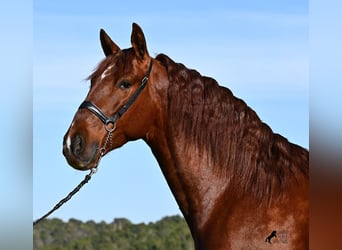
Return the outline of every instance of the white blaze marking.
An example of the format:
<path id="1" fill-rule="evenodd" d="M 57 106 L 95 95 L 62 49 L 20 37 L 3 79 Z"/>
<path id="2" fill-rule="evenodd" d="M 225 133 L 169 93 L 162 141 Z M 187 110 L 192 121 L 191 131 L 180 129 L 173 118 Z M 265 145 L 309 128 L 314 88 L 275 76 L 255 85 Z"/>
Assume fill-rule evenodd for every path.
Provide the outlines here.
<path id="1" fill-rule="evenodd" d="M 109 75 L 111 70 L 114 66 L 115 65 L 110 65 L 102 74 L 100 78 L 100 80 L 102 80 L 107 76 Z"/>
<path id="2" fill-rule="evenodd" d="M 70 136 L 68 136 L 66 142 L 67 149 L 70 150 L 71 148 L 70 149 L 71 144 L 71 140 Z"/>
<path id="3" fill-rule="evenodd" d="M 70 151 L 71 149 L 71 141 L 70 134 L 69 134 L 66 140 L 66 145 L 68 150 Z M 73 126 L 74 124 L 74 120 L 70 126 L 69 130 L 70 132 L 70 130 Z"/>

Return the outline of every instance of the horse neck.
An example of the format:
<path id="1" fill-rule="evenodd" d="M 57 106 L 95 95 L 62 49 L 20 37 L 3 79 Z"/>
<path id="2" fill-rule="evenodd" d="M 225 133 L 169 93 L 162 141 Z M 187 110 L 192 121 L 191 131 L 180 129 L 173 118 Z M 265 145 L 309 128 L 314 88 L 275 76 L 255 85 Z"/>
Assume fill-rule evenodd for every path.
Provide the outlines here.
<path id="1" fill-rule="evenodd" d="M 229 189 L 227 180 L 220 177 L 219 173 L 215 173 L 210 165 L 209 159 L 204 159 L 194 154 L 196 147 L 192 153 L 190 151 L 184 152 L 181 145 L 174 145 L 170 137 L 169 131 L 158 132 L 158 136 L 153 139 L 151 137 L 148 143 L 151 148 L 154 155 L 155 156 L 180 209 L 182 212 L 189 226 L 195 242 L 200 240 L 201 231 L 205 228 L 206 223 L 210 218 L 217 205 L 222 199 L 222 197 L 227 197 L 226 193 Z M 233 197 L 233 193 L 230 193 L 230 197 Z"/>
<path id="2" fill-rule="evenodd" d="M 181 119 L 170 122 L 168 100 L 168 77 L 164 67 L 156 60 L 155 67 L 158 74 L 152 75 L 152 79 L 155 84 L 148 85 L 150 89 L 150 98 L 153 102 L 154 123 L 145 138 L 158 162 L 172 192 L 191 230 L 196 245 L 208 236 L 209 231 L 213 227 L 209 223 L 219 224 L 224 222 L 236 209 L 238 203 L 252 205 L 259 205 L 256 199 L 259 193 L 267 197 L 272 197 L 272 192 L 281 186 L 287 187 L 288 183 L 305 183 L 308 173 L 307 162 L 308 154 L 306 150 L 297 148 L 292 150 L 286 150 L 288 142 L 280 136 L 275 136 L 272 131 L 257 118 L 254 112 L 248 112 L 241 108 L 247 106 L 241 101 L 235 100 L 236 105 L 244 112 L 239 117 L 243 119 L 250 119 L 254 121 L 243 120 L 249 127 L 242 129 L 238 128 L 240 134 L 235 130 L 229 130 L 225 126 L 225 130 L 234 141 L 249 140 L 245 143 L 240 143 L 241 145 L 248 144 L 252 138 L 258 150 L 264 150 L 260 154 L 268 151 L 271 143 L 279 156 L 264 162 L 272 166 L 268 168 L 269 172 L 276 172 L 279 164 L 286 162 L 295 157 L 297 162 L 280 169 L 282 173 L 287 175 L 289 181 L 283 182 L 283 178 L 279 181 L 277 176 L 268 179 L 274 184 L 272 188 L 259 182 L 254 185 L 257 172 L 252 175 L 248 172 L 240 172 L 249 170 L 245 166 L 250 159 L 233 158 L 228 154 L 223 154 L 223 159 L 213 162 L 214 157 L 209 157 L 220 149 L 225 150 L 224 143 L 219 143 L 220 147 L 215 147 L 215 150 L 207 151 L 211 147 L 199 147 L 195 140 L 191 140 L 191 136 L 178 128 L 175 128 L 178 122 L 182 122 Z M 239 176 L 247 176 L 246 186 L 239 182 Z M 235 179 L 233 174 L 227 174 L 224 170 L 235 169 L 237 173 Z M 296 155 L 285 156 L 281 151 L 296 152 Z M 269 134 L 273 142 L 267 142 L 263 136 Z M 233 153 L 240 155 L 240 149 L 233 148 Z M 247 184 L 250 190 L 257 190 L 253 192 L 245 192 Z M 302 176 L 302 182 L 292 176 Z M 292 167 L 292 165 L 302 166 L 302 169 Z M 250 135 L 243 138 L 244 133 Z M 219 140 L 225 139 L 218 136 Z M 221 165 L 230 167 L 222 168 Z M 235 167 L 239 165 L 243 167 Z"/>
<path id="3" fill-rule="evenodd" d="M 186 152 L 182 151 L 186 142 L 184 139 L 175 140 L 174 131 L 169 127 L 166 113 L 167 105 L 167 98 L 168 78 L 164 68 L 156 61 L 153 66 L 155 70 L 159 72 L 158 75 L 152 75 L 152 80 L 158 80 L 159 86 L 149 85 L 150 99 L 154 104 L 154 109 L 153 114 L 154 124 L 146 135 L 144 139 L 151 149 L 156 159 L 179 206 L 179 207 L 188 223 L 192 232 L 196 231 L 205 224 L 207 218 L 214 207 L 216 200 L 215 196 L 219 197 L 225 189 L 227 180 L 221 179 L 217 177 L 217 173 L 211 171 L 210 162 L 206 157 L 201 157 L 200 153 L 195 145 L 192 147 L 187 146 Z"/>

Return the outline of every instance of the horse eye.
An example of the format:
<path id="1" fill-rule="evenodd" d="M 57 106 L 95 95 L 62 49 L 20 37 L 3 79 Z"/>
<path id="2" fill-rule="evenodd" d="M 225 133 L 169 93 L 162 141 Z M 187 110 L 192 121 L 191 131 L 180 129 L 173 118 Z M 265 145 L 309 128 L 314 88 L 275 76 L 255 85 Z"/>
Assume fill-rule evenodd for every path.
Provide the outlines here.
<path id="1" fill-rule="evenodd" d="M 119 84 L 119 88 L 123 89 L 127 89 L 131 87 L 131 86 L 130 82 L 123 80 L 125 81 L 123 81 Z"/>

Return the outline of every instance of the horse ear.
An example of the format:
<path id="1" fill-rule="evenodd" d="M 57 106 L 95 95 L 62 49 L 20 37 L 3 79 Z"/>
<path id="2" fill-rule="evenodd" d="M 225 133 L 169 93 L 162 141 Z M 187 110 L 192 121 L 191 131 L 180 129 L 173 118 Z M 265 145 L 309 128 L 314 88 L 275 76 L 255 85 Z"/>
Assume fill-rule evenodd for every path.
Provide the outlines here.
<path id="1" fill-rule="evenodd" d="M 106 57 L 110 55 L 112 55 L 116 53 L 121 50 L 120 49 L 119 46 L 114 43 L 108 35 L 102 28 L 100 31 L 100 39 L 102 48 L 104 53 Z"/>
<path id="2" fill-rule="evenodd" d="M 145 59 L 143 58 L 147 55 L 148 57 L 147 45 L 146 47 L 146 42 L 142 29 L 135 23 L 134 22 L 132 26 L 131 43 L 133 48 L 136 54 L 140 59 Z"/>

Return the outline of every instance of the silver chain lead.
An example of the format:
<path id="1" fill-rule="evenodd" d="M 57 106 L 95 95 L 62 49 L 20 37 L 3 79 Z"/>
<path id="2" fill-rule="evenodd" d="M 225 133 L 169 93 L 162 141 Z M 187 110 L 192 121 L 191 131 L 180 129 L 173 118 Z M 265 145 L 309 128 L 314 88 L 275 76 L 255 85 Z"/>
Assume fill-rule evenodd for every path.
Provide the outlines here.
<path id="1" fill-rule="evenodd" d="M 112 131 L 108 131 L 108 133 L 105 141 L 103 145 L 100 149 L 100 157 L 104 156 L 104 154 L 105 154 L 108 142 L 109 142 L 109 147 L 110 145 L 109 149 L 112 148 Z"/>

